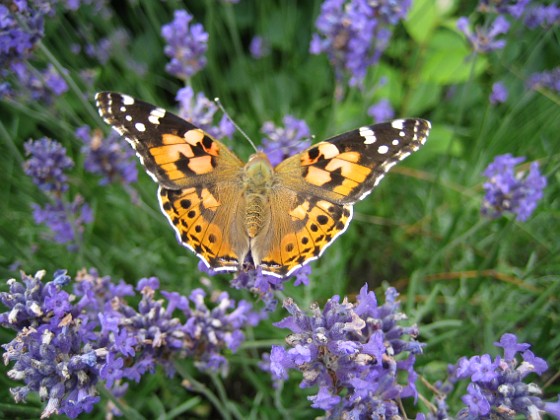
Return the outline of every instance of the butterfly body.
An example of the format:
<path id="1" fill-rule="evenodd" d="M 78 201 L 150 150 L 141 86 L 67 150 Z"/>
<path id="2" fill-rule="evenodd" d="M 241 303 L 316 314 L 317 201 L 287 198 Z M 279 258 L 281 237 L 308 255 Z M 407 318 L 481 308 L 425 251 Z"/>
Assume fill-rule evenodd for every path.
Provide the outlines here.
<path id="1" fill-rule="evenodd" d="M 280 277 L 289 275 L 304 264 L 319 257 L 333 240 L 345 231 L 352 216 L 353 204 L 368 195 L 392 166 L 416 150 L 424 143 L 430 128 L 429 122 L 419 119 L 400 120 L 360 128 L 319 143 L 273 167 L 264 153 L 258 151 L 245 164 L 221 143 L 190 123 L 160 108 L 118 93 L 103 92 L 96 95 L 97 104 L 102 118 L 127 139 L 134 148 L 147 171 L 159 185 L 159 199 L 162 210 L 175 230 L 179 241 L 197 254 L 208 267 L 218 271 L 238 271 L 248 259 L 266 273 Z"/>

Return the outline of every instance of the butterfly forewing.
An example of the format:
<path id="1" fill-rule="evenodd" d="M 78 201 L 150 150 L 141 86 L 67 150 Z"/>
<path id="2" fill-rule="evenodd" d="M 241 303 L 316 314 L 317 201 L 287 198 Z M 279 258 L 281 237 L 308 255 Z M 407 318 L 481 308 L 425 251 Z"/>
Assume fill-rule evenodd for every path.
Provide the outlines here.
<path id="1" fill-rule="evenodd" d="M 297 156 L 292 157 L 279 164 L 276 169 L 280 175 L 292 179 L 294 173 L 301 172 L 304 181 L 316 195 L 340 204 L 352 204 L 368 195 L 394 165 L 421 147 L 425 142 L 430 129 L 430 122 L 420 119 L 401 119 L 390 122 L 366 126 L 339 135 L 317 144 Z"/>
<path id="2" fill-rule="evenodd" d="M 217 165 L 218 157 L 222 166 L 221 170 L 239 170 L 244 164 L 222 144 L 189 122 L 163 109 L 125 95 L 109 92 L 101 92 L 96 95 L 96 103 L 101 117 L 126 139 L 136 151 L 140 160 L 155 181 L 166 188 L 175 189 L 200 185 L 208 182 Z"/>

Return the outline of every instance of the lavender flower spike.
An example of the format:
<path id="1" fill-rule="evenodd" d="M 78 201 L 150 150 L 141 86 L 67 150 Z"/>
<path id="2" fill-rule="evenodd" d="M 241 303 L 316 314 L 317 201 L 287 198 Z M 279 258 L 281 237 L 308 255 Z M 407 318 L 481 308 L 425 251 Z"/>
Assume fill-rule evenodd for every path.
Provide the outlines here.
<path id="1" fill-rule="evenodd" d="M 224 114 L 218 124 L 214 124 L 214 116 L 218 109 L 215 103 L 210 100 L 201 92 L 195 94 L 194 90 L 189 86 L 179 90 L 176 95 L 176 99 L 179 103 L 180 107 L 179 112 L 180 116 L 204 130 L 217 139 L 229 138 L 233 135 L 235 128 L 232 122 Z"/>
<path id="2" fill-rule="evenodd" d="M 368 292 L 367 284 L 362 287 L 355 304 L 335 296 L 330 299 L 322 310 L 313 304 L 310 314 L 306 314 L 290 299 L 285 299 L 284 306 L 291 315 L 274 326 L 291 329 L 292 333 L 286 339 L 289 349 L 273 345 L 269 359 L 270 371 L 275 381 L 285 380 L 289 369 L 299 370 L 303 375 L 302 388 L 318 386 L 318 393 L 310 398 L 312 406 L 326 411 L 326 418 L 391 418 L 400 414 L 396 399 L 417 396 L 415 385 L 416 375 L 413 369 L 415 360 L 414 355 L 422 352 L 422 345 L 415 341 L 419 331 L 416 326 L 406 327 L 399 325 L 407 316 L 399 312 L 399 304 L 396 300 L 397 292 L 392 288 L 386 290 L 386 304 L 378 305 L 374 292 Z M 405 383 L 399 383 L 396 376 L 402 377 L 402 373 L 406 373 L 407 379 Z M 407 357 L 396 360 L 396 356 L 404 352 L 409 353 Z"/>
<path id="3" fill-rule="evenodd" d="M 207 61 L 205 55 L 207 49 L 208 35 L 201 24 L 190 24 L 193 18 L 189 13 L 184 10 L 176 10 L 174 16 L 174 20 L 170 23 L 163 26 L 161 31 L 163 36 L 167 43 L 164 50 L 165 54 L 171 58 L 171 62 L 167 64 L 166 69 L 169 73 L 181 79 L 187 80 L 206 66 Z"/>
<path id="4" fill-rule="evenodd" d="M 310 129 L 304 120 L 300 120 L 290 115 L 286 115 L 283 119 L 284 127 L 277 127 L 270 121 L 263 124 L 261 131 L 265 136 L 262 140 L 263 150 L 274 167 L 288 157 L 307 149 L 311 145 L 310 136 Z"/>
<path id="5" fill-rule="evenodd" d="M 476 27 L 476 33 L 473 33 L 469 27 L 468 18 L 464 17 L 459 18 L 457 22 L 457 28 L 466 35 L 475 52 L 485 53 L 504 48 L 506 44 L 506 41 L 501 39 L 496 39 L 497 36 L 508 32 L 510 26 L 507 20 L 503 16 L 499 15 L 491 25 L 487 28 Z"/>
<path id="6" fill-rule="evenodd" d="M 483 419 L 500 418 L 504 415 L 508 418 L 514 418 L 520 415 L 530 418 L 536 419 L 547 413 L 557 416 L 559 412 L 560 400 L 554 403 L 545 402 L 541 399 L 542 391 L 535 383 L 524 383 L 524 378 L 531 373 L 541 375 L 549 368 L 544 360 L 534 355 L 529 349 L 530 345 L 525 343 L 518 343 L 515 334 L 504 334 L 495 346 L 504 348 L 504 357 L 497 356 L 493 359 L 487 354 L 459 359 L 455 373 L 457 379 L 468 379 L 472 382 L 467 386 L 467 393 L 461 398 L 467 407 L 459 412 L 457 418 L 476 418 Z M 521 361 L 517 360 L 520 355 Z"/>
<path id="7" fill-rule="evenodd" d="M 26 153 L 30 157 L 24 164 L 24 170 L 26 174 L 32 178 L 34 183 L 42 190 L 48 192 L 58 193 L 68 190 L 67 177 L 64 171 L 74 166 L 74 162 L 66 155 L 66 149 L 59 143 L 47 138 L 42 138 L 37 140 L 29 140 L 24 145 Z"/>
<path id="8" fill-rule="evenodd" d="M 120 182 L 127 184 L 136 182 L 137 178 L 137 172 L 136 161 L 134 158 L 134 152 L 130 147 L 126 146 L 124 141 L 121 141 L 120 137 L 116 132 L 112 131 L 107 138 L 103 138 L 99 130 L 92 130 L 87 126 L 82 126 L 76 130 L 75 135 L 85 143 L 81 150 L 85 156 L 84 167 L 87 171 L 96 174 L 102 175 L 99 185 L 104 185 L 114 182 Z"/>
<path id="9" fill-rule="evenodd" d="M 309 51 L 313 54 L 326 53 L 335 70 L 336 77 L 339 81 L 350 75 L 349 86 L 361 86 L 364 78 L 369 67 L 375 65 L 386 48 L 391 36 L 392 27 L 405 18 L 410 6 L 410 0 L 398 1 L 390 1 L 386 0 L 373 2 L 365 0 L 325 0 L 321 7 L 321 12 L 316 22 L 318 33 L 313 34 Z"/>
<path id="10" fill-rule="evenodd" d="M 523 157 L 515 158 L 510 154 L 504 154 L 496 157 L 494 161 L 485 169 L 484 174 L 489 180 L 483 185 L 486 193 L 482 207 L 482 213 L 490 217 L 497 217 L 506 212 L 510 212 L 515 214 L 518 221 L 526 221 L 535 209 L 539 200 L 542 198 L 544 189 L 546 185 L 546 178 L 540 174 L 538 163 L 534 162 L 531 164 L 529 172 L 525 174 L 515 174 L 514 167 L 526 159 Z"/>

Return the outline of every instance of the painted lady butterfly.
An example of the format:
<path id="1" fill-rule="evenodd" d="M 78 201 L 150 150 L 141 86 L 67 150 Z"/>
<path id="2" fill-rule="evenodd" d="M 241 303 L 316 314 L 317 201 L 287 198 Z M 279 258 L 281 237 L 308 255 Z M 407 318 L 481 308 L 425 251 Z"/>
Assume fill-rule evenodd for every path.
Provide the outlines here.
<path id="1" fill-rule="evenodd" d="M 162 210 L 175 230 L 179 241 L 198 255 L 207 266 L 217 271 L 236 271 L 249 258 L 267 274 L 279 277 L 288 276 L 304 264 L 319 257 L 334 240 L 345 231 L 352 217 L 353 204 L 367 196 L 393 166 L 421 147 L 425 142 L 431 126 L 428 121 L 420 119 L 402 119 L 364 127 L 344 133 L 317 144 L 273 167 L 264 153 L 256 153 L 245 163 L 218 141 L 194 125 L 163 109 L 122 94 L 101 91 L 95 97 L 101 117 L 129 141 L 147 171 L 159 185 L 159 199 Z"/>

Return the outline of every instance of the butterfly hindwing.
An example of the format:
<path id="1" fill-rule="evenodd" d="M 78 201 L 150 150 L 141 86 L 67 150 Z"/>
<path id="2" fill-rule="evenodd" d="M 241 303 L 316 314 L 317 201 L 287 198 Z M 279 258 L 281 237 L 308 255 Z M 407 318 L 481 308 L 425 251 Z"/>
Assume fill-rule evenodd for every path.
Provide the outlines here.
<path id="1" fill-rule="evenodd" d="M 270 250 L 262 257 L 261 264 L 264 271 L 277 276 L 288 276 L 301 266 L 319 257 L 332 241 L 346 230 L 352 216 L 352 206 L 333 203 L 304 192 L 298 192 L 295 196 L 285 214 L 276 214 L 273 223 L 277 226 L 283 226 L 283 230 L 277 239 L 273 241 Z M 291 194 L 285 190 L 278 192 L 279 200 L 283 200 Z"/>
<path id="2" fill-rule="evenodd" d="M 171 190 L 161 187 L 158 192 L 161 207 L 175 231 L 179 241 L 198 255 L 207 266 L 219 271 L 235 271 L 238 267 L 239 254 L 248 253 L 249 245 L 247 241 L 232 243 L 229 232 L 224 226 L 233 226 L 235 222 L 234 218 L 237 213 L 237 205 L 239 201 L 231 199 L 235 196 L 220 193 L 220 189 L 213 185 L 199 186 L 176 190 Z M 238 239 L 243 236 L 237 235 Z"/>
<path id="3" fill-rule="evenodd" d="M 157 183 L 167 188 L 175 189 L 207 183 L 216 171 L 234 171 L 243 167 L 243 163 L 223 145 L 202 130 L 183 119 L 163 109 L 125 95 L 109 92 L 101 92 L 96 95 L 96 101 L 101 117 L 126 139 L 132 146 L 148 172 Z"/>

